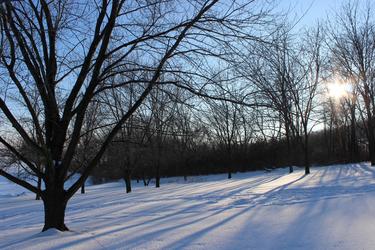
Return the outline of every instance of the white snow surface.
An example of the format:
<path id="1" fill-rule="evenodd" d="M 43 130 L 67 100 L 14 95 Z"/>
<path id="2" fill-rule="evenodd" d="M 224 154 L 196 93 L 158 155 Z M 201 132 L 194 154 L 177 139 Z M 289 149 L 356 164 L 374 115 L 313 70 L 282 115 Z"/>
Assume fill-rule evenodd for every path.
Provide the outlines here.
<path id="1" fill-rule="evenodd" d="M 133 192 L 126 195 L 124 183 L 118 182 L 86 187 L 87 193 L 82 195 L 77 193 L 68 204 L 66 222 L 71 231 L 63 233 L 53 229 L 40 233 L 43 223 L 43 202 L 34 200 L 34 195 L 0 178 L 0 249 L 191 249 L 358 249 L 375 249 L 375 169 L 366 163 L 359 164 L 337 165 L 326 167 L 312 167 L 310 175 L 305 176 L 302 168 L 289 175 L 287 168 L 275 170 L 267 173 L 263 171 L 234 174 L 231 180 L 226 179 L 226 174 L 218 175 L 191 177 L 185 183 L 182 178 L 170 178 L 162 179 L 161 188 L 157 189 L 152 186 L 145 187 L 134 182 Z"/>

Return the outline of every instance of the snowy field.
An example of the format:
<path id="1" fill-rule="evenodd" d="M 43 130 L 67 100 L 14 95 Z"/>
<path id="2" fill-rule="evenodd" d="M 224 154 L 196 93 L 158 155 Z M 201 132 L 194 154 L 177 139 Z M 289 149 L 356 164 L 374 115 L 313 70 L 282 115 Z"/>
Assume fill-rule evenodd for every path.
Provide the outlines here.
<path id="1" fill-rule="evenodd" d="M 136 183 L 132 193 L 126 194 L 123 182 L 119 182 L 87 187 L 87 195 L 76 194 L 69 203 L 66 219 L 67 226 L 73 231 L 64 233 L 52 230 L 40 234 L 43 223 L 43 202 L 34 200 L 34 195 L 0 178 L 0 249 L 189 249 L 356 249 L 375 249 L 375 169 L 365 164 L 354 164 L 325 167 L 313 167 L 311 175 L 305 176 L 302 168 L 289 175 L 286 168 L 267 173 L 258 172 L 235 174 L 232 180 L 227 180 L 225 175 L 219 175 L 192 177 L 186 182 L 179 178 L 162 179 L 161 188 L 144 187 Z"/>

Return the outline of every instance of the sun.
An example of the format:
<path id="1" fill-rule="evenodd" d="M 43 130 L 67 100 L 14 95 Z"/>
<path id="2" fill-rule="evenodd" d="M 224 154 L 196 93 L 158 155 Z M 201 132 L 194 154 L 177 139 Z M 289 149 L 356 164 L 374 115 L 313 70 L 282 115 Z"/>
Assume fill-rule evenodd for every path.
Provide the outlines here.
<path id="1" fill-rule="evenodd" d="M 332 98 L 336 100 L 339 100 L 343 98 L 348 97 L 350 92 L 351 92 L 351 88 L 350 84 L 336 81 L 335 82 L 327 83 L 326 85 L 328 92 L 328 97 Z"/>

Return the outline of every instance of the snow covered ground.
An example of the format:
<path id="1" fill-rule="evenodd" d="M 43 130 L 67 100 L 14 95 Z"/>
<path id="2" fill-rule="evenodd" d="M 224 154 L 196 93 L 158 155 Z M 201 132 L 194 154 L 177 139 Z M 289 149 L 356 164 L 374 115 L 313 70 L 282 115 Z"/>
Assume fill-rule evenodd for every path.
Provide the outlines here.
<path id="1" fill-rule="evenodd" d="M 40 233 L 43 221 L 43 209 L 42 202 L 34 200 L 34 195 L 0 178 L 0 249 L 341 249 L 375 249 L 375 168 L 364 164 L 340 165 L 325 167 L 314 167 L 310 175 L 304 176 L 302 168 L 289 175 L 287 169 L 279 169 L 268 173 L 260 172 L 235 174 L 231 180 L 227 180 L 225 175 L 191 177 L 187 183 L 180 178 L 162 179 L 162 188 L 146 187 L 136 184 L 132 193 L 126 194 L 123 182 L 119 182 L 87 187 L 87 195 L 76 194 L 68 205 L 66 220 L 67 225 L 72 231 L 63 233 L 52 230 Z"/>

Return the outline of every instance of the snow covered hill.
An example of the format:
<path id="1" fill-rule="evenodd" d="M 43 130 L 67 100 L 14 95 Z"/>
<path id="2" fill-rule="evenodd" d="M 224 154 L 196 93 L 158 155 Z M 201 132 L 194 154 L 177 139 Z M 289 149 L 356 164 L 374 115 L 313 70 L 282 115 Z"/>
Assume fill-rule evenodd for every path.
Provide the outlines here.
<path id="1" fill-rule="evenodd" d="M 146 187 L 136 184 L 132 193 L 126 195 L 124 185 L 120 182 L 87 187 L 87 195 L 76 194 L 69 203 L 66 219 L 67 226 L 73 231 L 64 233 L 52 230 L 40 233 L 43 221 L 43 202 L 34 201 L 34 195 L 16 187 L 0 178 L 0 249 L 375 249 L 375 168 L 364 164 L 340 165 L 325 167 L 314 167 L 310 175 L 304 176 L 302 168 L 289 175 L 287 169 L 280 169 L 268 173 L 260 172 L 235 174 L 233 180 L 227 180 L 225 175 L 191 177 L 187 183 L 180 178 L 163 179 L 161 188 Z"/>

